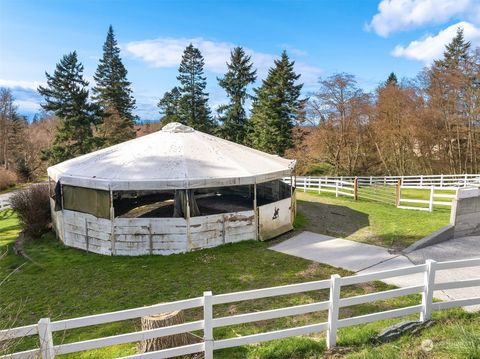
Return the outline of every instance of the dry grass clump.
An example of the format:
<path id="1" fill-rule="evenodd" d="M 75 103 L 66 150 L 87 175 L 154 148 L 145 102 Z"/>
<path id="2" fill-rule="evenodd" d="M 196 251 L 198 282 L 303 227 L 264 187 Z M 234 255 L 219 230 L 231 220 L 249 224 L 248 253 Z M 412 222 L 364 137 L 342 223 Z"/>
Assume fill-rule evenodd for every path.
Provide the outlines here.
<path id="1" fill-rule="evenodd" d="M 13 186 L 17 183 L 18 179 L 15 173 L 9 170 L 3 169 L 5 168 L 0 168 L 0 191 L 3 190 L 7 189 Z"/>

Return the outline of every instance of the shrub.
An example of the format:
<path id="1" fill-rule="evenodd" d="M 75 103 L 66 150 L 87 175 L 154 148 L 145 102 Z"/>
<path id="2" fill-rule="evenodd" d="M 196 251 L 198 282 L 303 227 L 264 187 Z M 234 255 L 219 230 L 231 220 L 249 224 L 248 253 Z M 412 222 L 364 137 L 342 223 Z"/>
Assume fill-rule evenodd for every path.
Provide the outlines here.
<path id="1" fill-rule="evenodd" d="M 13 186 L 17 183 L 17 178 L 14 172 L 1 168 L 0 169 L 0 190 L 3 190 Z"/>
<path id="2" fill-rule="evenodd" d="M 47 184 L 36 184 L 38 185 L 33 185 L 26 189 L 19 191 L 12 196 L 10 200 L 12 208 L 16 211 L 24 227 L 25 232 L 30 236 L 34 238 L 39 238 L 44 233 L 48 231 L 51 221 L 49 198 L 49 190 Z"/>
<path id="3" fill-rule="evenodd" d="M 33 173 L 28 164 L 24 159 L 22 159 L 18 161 L 15 169 L 18 179 L 24 182 L 32 181 L 33 179 Z"/>

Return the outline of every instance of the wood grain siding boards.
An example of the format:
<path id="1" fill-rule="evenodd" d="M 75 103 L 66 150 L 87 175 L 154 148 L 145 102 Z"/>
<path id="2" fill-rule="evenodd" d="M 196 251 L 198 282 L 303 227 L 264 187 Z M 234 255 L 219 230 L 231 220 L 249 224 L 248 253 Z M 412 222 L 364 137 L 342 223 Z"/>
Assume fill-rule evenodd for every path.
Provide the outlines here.
<path id="1" fill-rule="evenodd" d="M 114 255 L 129 256 L 156 254 L 166 255 L 176 253 L 185 253 L 187 246 L 187 221 L 183 218 L 116 218 L 112 234 L 112 228 L 110 220 L 98 218 L 88 214 L 65 210 L 63 219 L 56 212 L 55 217 L 58 227 L 61 222 L 65 229 L 64 244 L 95 253 L 112 255 L 112 238 L 115 243 L 115 251 Z M 242 211 L 242 212 L 195 217 L 191 218 L 191 250 L 214 247 L 226 243 L 231 243 L 255 238 L 255 216 L 253 211 Z"/>

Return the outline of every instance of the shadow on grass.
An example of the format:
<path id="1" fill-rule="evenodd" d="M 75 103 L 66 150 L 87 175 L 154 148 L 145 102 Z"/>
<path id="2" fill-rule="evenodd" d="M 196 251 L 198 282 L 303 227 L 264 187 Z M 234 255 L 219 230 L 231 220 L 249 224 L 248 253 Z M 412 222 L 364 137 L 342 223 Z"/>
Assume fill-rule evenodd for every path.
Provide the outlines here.
<path id="1" fill-rule="evenodd" d="M 19 224 L 14 224 L 9 226 L 0 228 L 0 235 L 3 234 L 4 234 L 10 231 L 15 230 L 21 229 L 21 225 Z"/>
<path id="2" fill-rule="evenodd" d="M 363 212 L 357 211 L 347 207 L 324 203 L 297 200 L 297 205 L 299 210 L 305 218 L 305 223 L 302 229 L 327 235 L 345 237 L 351 235 L 361 229 L 369 226 L 369 215 Z"/>

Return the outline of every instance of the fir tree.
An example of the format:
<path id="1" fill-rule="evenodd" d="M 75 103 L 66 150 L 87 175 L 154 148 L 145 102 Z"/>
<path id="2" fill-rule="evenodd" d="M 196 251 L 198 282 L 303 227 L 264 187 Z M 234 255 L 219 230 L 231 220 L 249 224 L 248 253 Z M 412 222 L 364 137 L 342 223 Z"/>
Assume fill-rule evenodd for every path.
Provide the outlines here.
<path id="1" fill-rule="evenodd" d="M 250 97 L 246 88 L 256 80 L 256 70 L 253 70 L 253 65 L 251 62 L 251 57 L 246 55 L 244 51 L 241 47 L 236 47 L 231 53 L 230 63 L 227 63 L 228 70 L 224 77 L 218 80 L 221 87 L 225 90 L 230 101 L 230 103 L 219 107 L 218 111 L 222 125 L 220 132 L 223 138 L 239 143 L 245 143 L 246 139 L 248 120 L 244 106 L 246 100 Z"/>
<path id="2" fill-rule="evenodd" d="M 199 50 L 190 43 L 184 51 L 179 69 L 179 74 L 177 77 L 180 83 L 179 90 L 181 94 L 179 110 L 181 122 L 198 130 L 206 132 L 209 132 L 214 128 L 208 105 L 208 93 L 205 92 L 206 82 L 206 78 L 203 71 L 204 64 L 204 60 Z"/>
<path id="3" fill-rule="evenodd" d="M 273 154 L 284 155 L 285 151 L 292 147 L 292 130 L 296 116 L 298 115 L 302 103 L 299 99 L 300 94 L 303 84 L 296 85 L 296 81 L 301 77 L 294 72 L 294 62 L 289 60 L 288 54 L 284 51 L 279 60 L 275 60 L 274 67 L 270 69 L 267 78 L 262 82 L 262 86 L 255 90 L 257 99 L 254 102 L 252 110 L 252 130 L 249 134 L 249 140 L 251 145 L 256 148 Z"/>
<path id="4" fill-rule="evenodd" d="M 135 133 L 134 126 L 136 117 L 132 113 L 135 107 L 135 101 L 132 95 L 131 84 L 127 79 L 127 71 L 124 66 L 120 57 L 120 50 L 114 35 L 112 26 L 110 26 L 108 32 L 106 40 L 103 46 L 103 57 L 101 58 L 94 77 L 96 84 L 92 90 L 95 103 L 101 108 L 103 121 L 100 130 L 102 134 L 105 145 L 113 145 L 135 137 Z"/>
<path id="5" fill-rule="evenodd" d="M 159 112 L 163 115 L 160 120 L 163 126 L 164 125 L 171 122 L 178 122 L 186 124 L 180 116 L 180 104 L 181 94 L 178 87 L 174 87 L 171 91 L 167 91 L 164 95 L 160 100 L 157 106 L 159 107 Z"/>
<path id="6" fill-rule="evenodd" d="M 447 68 L 454 68 L 461 67 L 469 58 L 469 54 L 471 47 L 471 42 L 465 41 L 463 28 L 458 28 L 456 35 L 449 44 L 446 45 L 444 53 L 444 59 L 435 61 L 436 65 Z"/>
<path id="7" fill-rule="evenodd" d="M 45 103 L 41 104 L 42 108 L 46 111 L 52 111 L 59 119 L 58 130 L 52 147 L 44 153 L 44 158 L 49 160 L 50 163 L 57 163 L 91 151 L 95 148 L 97 143 L 93 136 L 92 125 L 99 124 L 98 110 L 97 106 L 88 102 L 88 82 L 83 79 L 83 65 L 78 61 L 76 52 L 75 51 L 64 56 L 57 65 L 53 75 L 46 73 L 47 81 L 47 86 L 38 88 L 39 93 L 44 97 Z"/>
<path id="8" fill-rule="evenodd" d="M 391 72 L 385 83 L 385 86 L 392 85 L 396 86 L 397 84 L 398 86 L 398 80 L 396 74 L 393 72 Z"/>

